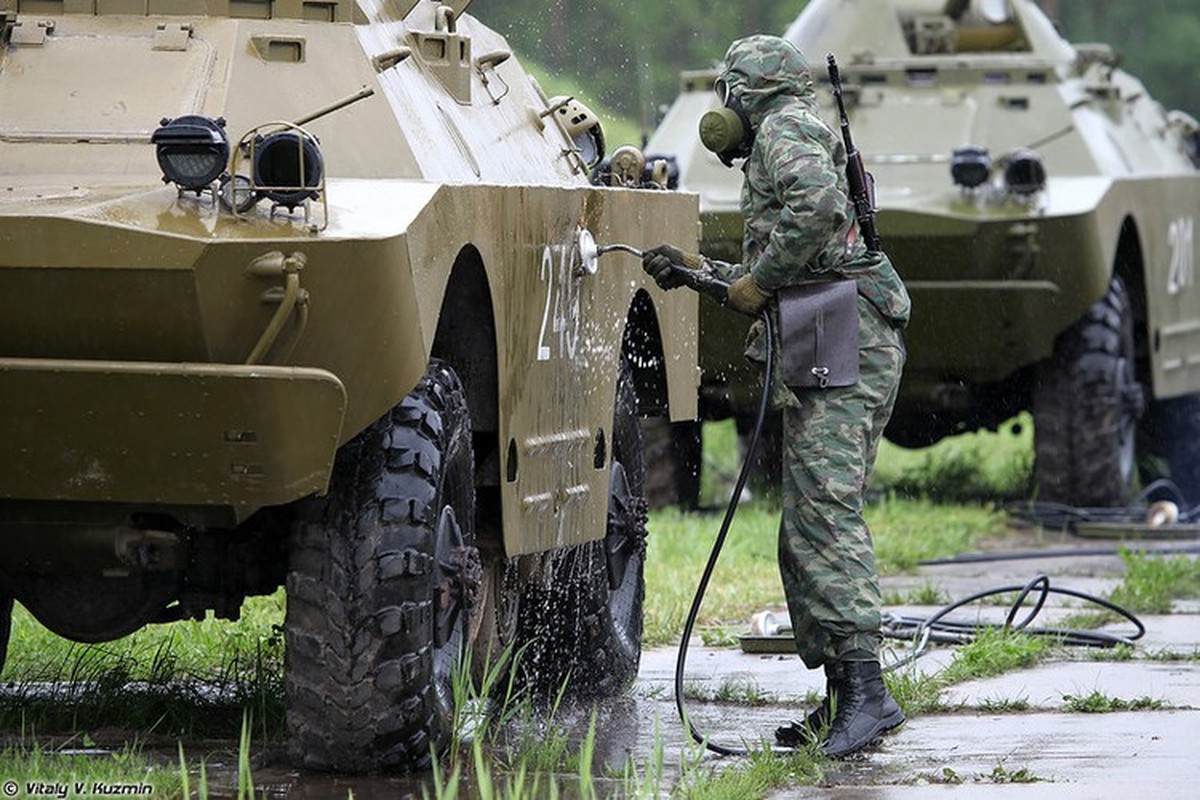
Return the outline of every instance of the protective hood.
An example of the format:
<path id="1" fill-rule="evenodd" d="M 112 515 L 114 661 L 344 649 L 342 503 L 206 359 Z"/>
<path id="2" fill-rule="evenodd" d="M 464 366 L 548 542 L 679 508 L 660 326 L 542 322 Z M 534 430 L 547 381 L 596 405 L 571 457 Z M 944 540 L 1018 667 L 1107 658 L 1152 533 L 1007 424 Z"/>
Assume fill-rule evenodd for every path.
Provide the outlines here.
<path id="1" fill-rule="evenodd" d="M 815 108 L 817 103 L 811 75 L 806 58 L 793 44 L 780 37 L 767 35 L 753 35 L 733 42 L 727 52 L 718 78 L 723 79 L 740 102 L 753 127 L 757 129 L 766 115 L 788 103 L 799 100 Z"/>

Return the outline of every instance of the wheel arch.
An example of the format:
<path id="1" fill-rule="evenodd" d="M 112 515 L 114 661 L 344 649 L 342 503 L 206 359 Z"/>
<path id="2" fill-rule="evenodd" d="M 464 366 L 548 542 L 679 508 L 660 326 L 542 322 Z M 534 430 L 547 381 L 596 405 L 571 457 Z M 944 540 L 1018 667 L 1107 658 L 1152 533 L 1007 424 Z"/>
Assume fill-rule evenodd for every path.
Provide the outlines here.
<path id="1" fill-rule="evenodd" d="M 1152 382 L 1152 373 L 1150 360 L 1152 343 L 1149 334 L 1149 315 L 1147 291 L 1147 273 L 1140 228 L 1136 219 L 1128 214 L 1122 222 L 1113 259 L 1112 273 L 1123 280 L 1130 304 L 1133 320 L 1134 344 L 1136 361 L 1135 376 L 1143 385 L 1150 386 Z"/>
<path id="2" fill-rule="evenodd" d="M 498 437 L 499 422 L 498 345 L 492 290 L 483 259 L 478 249 L 468 244 L 457 254 L 446 285 L 430 355 L 453 368 L 464 388 L 472 426 L 475 461 L 476 507 L 475 533 L 479 547 L 502 547 L 502 534 L 498 523 L 500 503 L 500 463 Z"/>
<path id="3" fill-rule="evenodd" d="M 466 391 L 473 425 L 476 430 L 496 430 L 498 415 L 498 369 L 496 327 L 491 288 L 481 254 L 474 246 L 468 245 L 459 252 L 452 267 L 443 298 L 430 355 L 450 365 L 456 372 Z"/>

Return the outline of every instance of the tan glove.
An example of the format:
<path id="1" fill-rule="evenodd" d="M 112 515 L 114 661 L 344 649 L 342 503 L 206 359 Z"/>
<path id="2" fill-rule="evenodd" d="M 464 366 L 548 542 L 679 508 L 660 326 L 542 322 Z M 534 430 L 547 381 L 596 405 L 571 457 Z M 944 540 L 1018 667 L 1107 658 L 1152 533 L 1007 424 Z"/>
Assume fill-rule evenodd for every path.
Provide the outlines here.
<path id="1" fill-rule="evenodd" d="M 772 295 L 760 288 L 752 276 L 748 273 L 736 279 L 729 285 L 727 305 L 732 309 L 751 316 L 757 315 L 766 305 Z"/>
<path id="2" fill-rule="evenodd" d="M 702 257 L 696 254 L 685 253 L 672 245 L 665 244 L 643 251 L 642 262 L 644 271 L 653 278 L 660 288 L 667 290 L 685 285 L 687 281 L 685 276 L 680 275 L 681 270 L 692 270 L 699 269 L 703 262 Z"/>

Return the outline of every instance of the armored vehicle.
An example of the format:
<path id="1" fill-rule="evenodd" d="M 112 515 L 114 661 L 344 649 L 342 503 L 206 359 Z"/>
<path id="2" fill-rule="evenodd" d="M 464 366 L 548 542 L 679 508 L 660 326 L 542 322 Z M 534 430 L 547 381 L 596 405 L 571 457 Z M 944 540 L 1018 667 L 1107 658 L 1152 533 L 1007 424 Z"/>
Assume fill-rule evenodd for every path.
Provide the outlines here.
<path id="1" fill-rule="evenodd" d="M 886 249 L 906 281 L 914 302 L 905 375 L 887 437 L 902 446 L 923 446 L 958 432 L 993 427 L 1028 409 L 1035 423 L 1037 498 L 1088 506 L 1120 504 L 1148 477 L 1170 475 L 1190 503 L 1200 502 L 1200 294 L 1195 284 L 1195 219 L 1200 203 L 1197 121 L 1184 112 L 1163 110 L 1138 80 L 1120 69 L 1110 46 L 1068 44 L 1036 4 L 1025 0 L 811 0 L 784 35 L 807 55 L 816 81 L 827 82 L 825 54 L 838 58 L 855 141 L 876 184 L 877 222 Z M 699 144 L 696 120 L 717 102 L 711 89 L 714 71 L 684 72 L 680 93 L 646 147 L 649 152 L 676 156 L 682 188 L 700 193 L 704 252 L 719 259 L 741 260 L 740 171 L 726 169 Z M 748 413 L 756 374 L 741 358 L 737 316 L 706 302 L 702 307 L 703 416 Z M 837 119 L 828 85 L 818 91 L 835 131 Z"/>
<path id="2" fill-rule="evenodd" d="M 466 0 L 0 0 L 0 150 L 4 166 L 0 198 L 0 597 L 5 645 L 14 599 L 51 630 L 82 643 L 110 640 L 152 623 L 214 615 L 235 620 L 245 597 L 287 588 L 285 689 L 290 753 L 305 767 L 347 771 L 418 767 L 449 741 L 453 707 L 450 678 L 461 651 L 483 658 L 528 645 L 523 678 L 598 693 L 617 691 L 634 678 L 640 654 L 645 511 L 638 414 L 695 415 L 697 377 L 695 337 L 661 337 L 659 326 L 695 330 L 695 296 L 661 293 L 628 254 L 595 260 L 596 241 L 646 247 L 668 236 L 697 244 L 697 199 L 678 192 L 592 186 L 588 177 L 605 144 L 597 117 L 571 97 L 547 98 L 500 37 L 466 13 Z"/>

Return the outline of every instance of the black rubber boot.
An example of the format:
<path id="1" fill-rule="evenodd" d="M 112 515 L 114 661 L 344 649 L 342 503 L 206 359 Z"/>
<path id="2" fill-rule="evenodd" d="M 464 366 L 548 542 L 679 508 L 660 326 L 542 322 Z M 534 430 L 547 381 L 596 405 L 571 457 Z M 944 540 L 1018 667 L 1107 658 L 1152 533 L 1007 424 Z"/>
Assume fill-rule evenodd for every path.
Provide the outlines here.
<path id="1" fill-rule="evenodd" d="M 822 750 L 827 757 L 836 758 L 847 756 L 869 745 L 883 734 L 901 725 L 905 720 L 904 714 L 885 687 L 878 661 L 844 661 L 834 668 L 839 672 L 839 690 L 832 706 L 834 714 L 827 737 L 822 744 Z"/>
<path id="2" fill-rule="evenodd" d="M 825 695 L 819 706 L 809 713 L 803 721 L 793 720 L 775 730 L 776 741 L 781 747 L 796 748 L 801 747 L 821 736 L 829 724 L 830 716 L 831 696 L 841 693 L 835 668 L 831 665 L 825 665 L 826 684 Z"/>

